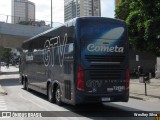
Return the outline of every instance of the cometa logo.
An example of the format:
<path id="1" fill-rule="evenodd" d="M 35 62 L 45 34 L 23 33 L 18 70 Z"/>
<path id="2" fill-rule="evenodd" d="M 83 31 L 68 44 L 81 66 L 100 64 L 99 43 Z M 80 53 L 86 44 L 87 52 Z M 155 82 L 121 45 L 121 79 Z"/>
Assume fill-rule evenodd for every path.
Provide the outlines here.
<path id="1" fill-rule="evenodd" d="M 124 47 L 119 47 L 116 45 L 115 47 L 111 47 L 100 45 L 90 44 L 87 46 L 87 50 L 91 52 L 112 52 L 123 53 L 124 51 Z"/>

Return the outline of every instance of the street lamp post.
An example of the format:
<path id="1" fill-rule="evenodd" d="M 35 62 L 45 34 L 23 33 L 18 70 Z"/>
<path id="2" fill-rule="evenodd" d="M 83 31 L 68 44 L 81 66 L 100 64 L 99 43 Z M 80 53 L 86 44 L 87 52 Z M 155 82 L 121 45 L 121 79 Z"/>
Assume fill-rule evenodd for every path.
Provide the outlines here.
<path id="1" fill-rule="evenodd" d="M 51 1 L 51 28 L 52 26 L 52 0 Z"/>

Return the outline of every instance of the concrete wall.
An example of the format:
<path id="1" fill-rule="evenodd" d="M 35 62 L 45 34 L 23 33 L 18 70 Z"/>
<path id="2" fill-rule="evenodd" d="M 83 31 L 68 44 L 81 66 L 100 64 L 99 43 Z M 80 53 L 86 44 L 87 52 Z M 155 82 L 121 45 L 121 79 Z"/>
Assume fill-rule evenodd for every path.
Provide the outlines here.
<path id="1" fill-rule="evenodd" d="M 157 57 L 157 65 L 156 63 L 157 69 L 156 67 L 157 71 L 160 71 L 160 57 Z"/>
<path id="2" fill-rule="evenodd" d="M 156 59 L 156 55 L 155 57 L 152 53 L 144 52 L 140 52 L 132 50 L 130 50 L 130 69 L 131 73 L 133 73 L 135 68 L 137 68 L 137 66 L 142 66 L 143 68 L 144 73 L 147 73 L 151 71 L 154 73 L 155 71 Z M 139 61 L 136 61 L 136 55 L 139 55 Z"/>
<path id="3" fill-rule="evenodd" d="M 40 27 L 27 25 L 11 24 L 0 22 L 0 34 L 6 34 L 20 36 L 24 36 L 31 37 L 47 30 L 51 28 L 50 27 L 44 26 Z"/>
<path id="4" fill-rule="evenodd" d="M 157 57 L 156 69 L 155 74 L 155 78 L 160 78 L 160 57 Z"/>
<path id="5" fill-rule="evenodd" d="M 36 35 L 45 31 L 52 28 L 45 26 L 40 27 L 34 26 L 21 25 L 17 24 L 10 24 L 2 22 L 0 22 L 0 46 L 7 47 L 15 48 L 20 47 L 22 42 L 27 39 Z"/>

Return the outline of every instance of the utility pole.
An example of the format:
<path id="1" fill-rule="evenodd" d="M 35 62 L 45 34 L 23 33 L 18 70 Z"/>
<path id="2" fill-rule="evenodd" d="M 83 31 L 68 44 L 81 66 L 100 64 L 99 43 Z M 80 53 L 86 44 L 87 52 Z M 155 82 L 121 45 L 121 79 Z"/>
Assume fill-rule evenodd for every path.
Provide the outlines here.
<path id="1" fill-rule="evenodd" d="M 51 1 L 51 28 L 52 26 L 52 0 Z"/>

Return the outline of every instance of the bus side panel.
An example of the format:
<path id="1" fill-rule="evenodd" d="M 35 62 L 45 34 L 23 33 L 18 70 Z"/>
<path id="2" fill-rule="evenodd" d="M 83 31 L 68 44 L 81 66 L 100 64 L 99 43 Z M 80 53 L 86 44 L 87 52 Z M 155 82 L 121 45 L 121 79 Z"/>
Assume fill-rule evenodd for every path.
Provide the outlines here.
<path id="1" fill-rule="evenodd" d="M 47 69 L 44 64 L 43 57 L 44 50 L 43 52 L 44 46 L 44 42 L 47 38 L 48 39 L 47 35 L 43 35 L 43 36 L 37 38 L 24 43 L 23 46 L 23 55 L 24 53 L 23 62 L 23 70 L 22 72 L 24 76 L 26 76 L 28 83 L 28 87 L 44 94 L 48 94 L 46 92 L 46 88 L 47 78 L 48 80 L 46 73 Z"/>
<path id="2" fill-rule="evenodd" d="M 73 104 L 74 104 L 74 83 L 73 79 L 74 63 L 74 42 L 75 36 L 74 27 L 71 22 L 53 31 L 54 32 L 49 34 L 52 36 L 49 41 L 50 47 L 51 45 L 49 52 L 49 57 L 45 57 L 43 58 L 46 58 L 46 68 L 48 68 L 47 72 L 48 76 L 48 79 L 51 79 L 51 81 L 53 84 L 58 83 L 59 87 L 60 85 L 61 93 L 61 100 L 66 103 Z M 48 52 L 48 48 L 46 48 L 47 50 Z M 44 54 L 48 55 L 47 53 Z M 49 60 L 48 58 L 49 58 L 51 59 Z M 47 44 L 46 47 L 48 46 Z"/>
<path id="3" fill-rule="evenodd" d="M 63 83 L 62 83 L 63 85 L 62 90 L 63 94 L 62 98 L 63 102 L 71 104 L 74 104 L 75 102 L 74 81 L 74 76 L 73 78 L 74 72 L 74 61 L 75 63 L 74 59 L 75 59 L 74 53 L 75 49 L 74 50 L 75 40 L 75 29 L 73 23 L 71 24 L 70 22 L 70 25 L 67 25 L 67 44 L 65 48 L 64 56 L 63 67 Z"/>
<path id="4" fill-rule="evenodd" d="M 65 25 L 55 29 L 48 31 L 43 34 L 33 38 L 23 43 L 23 54 L 21 67 L 20 71 L 21 75 L 26 76 L 30 88 L 35 90 L 44 94 L 47 94 L 47 85 L 48 79 L 53 85 L 56 83 L 60 86 L 61 92 L 61 97 L 62 101 L 67 103 L 74 104 L 75 102 L 75 95 L 74 80 L 73 76 L 74 72 L 74 53 L 75 55 L 74 49 L 75 33 L 75 29 L 72 21 L 65 24 Z"/>

